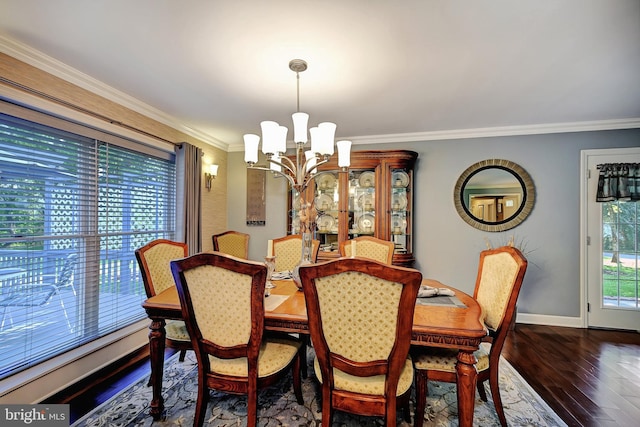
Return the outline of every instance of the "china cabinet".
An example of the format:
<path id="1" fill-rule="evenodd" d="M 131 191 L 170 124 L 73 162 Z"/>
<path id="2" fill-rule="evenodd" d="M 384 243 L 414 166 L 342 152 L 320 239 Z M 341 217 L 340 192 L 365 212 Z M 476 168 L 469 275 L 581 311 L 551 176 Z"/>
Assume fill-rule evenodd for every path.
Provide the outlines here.
<path id="1" fill-rule="evenodd" d="M 413 219 L 414 167 L 418 155 L 414 152 L 402 150 L 389 151 L 356 151 L 351 153 L 351 165 L 347 171 L 342 171 L 337 165 L 337 160 L 333 159 L 319 167 L 318 171 L 302 197 L 292 189 L 289 193 L 288 202 L 288 234 L 297 234 L 301 233 L 300 222 L 300 209 L 302 201 L 313 202 L 317 213 L 314 234 L 321 244 L 318 261 L 333 259 L 339 256 L 338 250 L 339 242 L 363 235 L 370 235 L 381 239 L 393 241 L 395 245 L 393 265 L 411 266 L 414 262 L 413 249 Z"/>

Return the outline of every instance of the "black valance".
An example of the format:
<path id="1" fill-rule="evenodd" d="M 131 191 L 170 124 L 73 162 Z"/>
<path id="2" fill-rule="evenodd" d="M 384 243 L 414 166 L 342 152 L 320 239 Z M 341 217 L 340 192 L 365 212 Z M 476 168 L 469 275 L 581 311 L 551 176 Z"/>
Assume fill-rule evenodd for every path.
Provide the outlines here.
<path id="1" fill-rule="evenodd" d="M 601 164 L 597 166 L 599 170 L 598 187 L 596 199 L 597 202 L 623 201 L 635 201 L 640 200 L 640 163 L 610 163 L 608 164 Z"/>

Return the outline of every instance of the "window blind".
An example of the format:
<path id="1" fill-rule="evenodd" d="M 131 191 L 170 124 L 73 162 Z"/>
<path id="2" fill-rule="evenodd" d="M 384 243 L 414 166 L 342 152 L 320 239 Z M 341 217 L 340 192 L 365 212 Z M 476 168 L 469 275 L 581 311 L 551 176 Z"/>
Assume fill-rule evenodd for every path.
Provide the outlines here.
<path id="1" fill-rule="evenodd" d="M 57 118 L 26 110 L 24 116 L 0 113 L 0 311 L 2 318 L 0 329 L 0 379 L 128 325 L 145 317 L 141 304 L 146 297 L 134 253 L 135 249 L 156 238 L 175 238 L 175 162 L 173 154 L 140 144 Z"/>

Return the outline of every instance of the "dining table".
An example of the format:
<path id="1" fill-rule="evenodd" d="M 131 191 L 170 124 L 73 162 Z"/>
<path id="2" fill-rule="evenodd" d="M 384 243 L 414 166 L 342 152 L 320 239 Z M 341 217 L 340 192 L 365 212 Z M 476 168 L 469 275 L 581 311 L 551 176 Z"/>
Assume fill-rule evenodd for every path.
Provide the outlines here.
<path id="1" fill-rule="evenodd" d="M 423 285 L 433 288 L 448 288 L 456 295 L 448 298 L 418 298 L 415 307 L 412 331 L 412 346 L 419 346 L 452 348 L 458 350 L 456 369 L 457 377 L 457 393 L 459 426 L 464 427 L 472 427 L 477 377 L 475 352 L 488 332 L 483 322 L 482 311 L 477 301 L 462 291 L 445 285 L 434 279 L 423 279 Z M 165 330 L 165 319 L 182 319 L 181 308 L 175 285 L 145 300 L 142 305 L 151 321 L 149 337 L 152 395 L 150 406 L 150 415 L 156 420 L 161 418 L 164 410 L 162 387 L 166 331 Z M 265 330 L 303 334 L 309 334 L 304 292 L 299 291 L 293 280 L 278 280 L 272 282 L 276 285 L 265 299 Z"/>

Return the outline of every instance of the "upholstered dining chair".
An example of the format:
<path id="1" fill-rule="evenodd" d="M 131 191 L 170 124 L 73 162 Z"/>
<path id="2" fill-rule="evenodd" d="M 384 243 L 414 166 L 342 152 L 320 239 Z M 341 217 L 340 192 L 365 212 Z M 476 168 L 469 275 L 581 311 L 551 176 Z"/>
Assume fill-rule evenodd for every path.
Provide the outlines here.
<path id="1" fill-rule="evenodd" d="M 480 304 L 489 334 L 486 340 L 490 345 L 487 351 L 487 344 L 482 344 L 475 354 L 477 361 L 476 368 L 478 372 L 477 388 L 482 400 L 487 401 L 484 382 L 489 381 L 492 398 L 500 422 L 503 427 L 507 425 L 499 389 L 498 372 L 500 356 L 507 334 L 515 318 L 517 300 L 527 267 L 527 260 L 517 248 L 508 246 L 481 251 L 477 277 L 473 296 Z M 414 426 L 421 427 L 423 423 L 427 392 L 428 380 L 448 382 L 456 382 L 457 349 L 428 349 L 424 347 L 413 352 L 414 365 L 416 369 L 416 411 Z"/>
<path id="2" fill-rule="evenodd" d="M 214 251 L 216 251 L 232 255 L 244 259 L 248 259 L 249 243 L 250 235 L 248 234 L 230 230 L 222 233 L 213 235 L 212 238 Z"/>
<path id="3" fill-rule="evenodd" d="M 383 417 L 387 426 L 396 426 L 396 407 L 401 406 L 406 421 L 410 422 L 409 401 L 413 376 L 413 366 L 409 354 L 413 317 L 417 295 L 422 279 L 421 273 L 413 269 L 391 266 L 375 261 L 356 258 L 341 258 L 328 262 L 304 266 L 299 269 L 307 310 L 311 340 L 315 349 L 314 371 L 322 389 L 322 427 L 331 426 L 334 409 L 362 415 Z"/>
<path id="4" fill-rule="evenodd" d="M 171 260 L 183 258 L 188 255 L 188 247 L 186 243 L 173 241 L 166 239 L 156 239 L 135 250 L 135 254 L 140 270 L 147 297 L 149 298 L 175 285 L 170 265 Z M 193 348 L 184 322 L 180 320 L 168 320 L 165 327 L 166 333 L 166 346 L 180 351 L 179 360 L 183 362 L 187 351 Z"/>
<path id="5" fill-rule="evenodd" d="M 292 271 L 300 261 L 302 256 L 302 236 L 297 234 L 293 234 L 279 238 L 273 239 L 273 254 L 276 258 L 275 271 Z M 320 241 L 314 239 L 312 242 L 312 261 L 315 262 L 319 251 Z"/>
<path id="6" fill-rule="evenodd" d="M 267 267 L 262 263 L 245 260 L 219 253 L 200 253 L 181 260 L 172 261 L 171 266 L 176 284 L 183 314 L 196 354 L 198 369 L 198 394 L 195 413 L 194 426 L 201 426 L 204 421 L 210 388 L 228 393 L 247 395 L 247 426 L 251 427 L 257 425 L 257 402 L 258 390 L 274 383 L 292 371 L 294 393 L 299 404 L 303 403 L 301 387 L 300 366 L 302 359 L 301 342 L 290 338 L 264 336 L 264 301 Z"/>
<path id="7" fill-rule="evenodd" d="M 392 263 L 395 246 L 393 242 L 376 238 L 372 236 L 360 236 L 350 240 L 341 241 L 339 245 L 339 254 L 343 257 L 352 257 L 353 242 L 355 242 L 355 256 L 374 260 L 391 265 Z"/>

